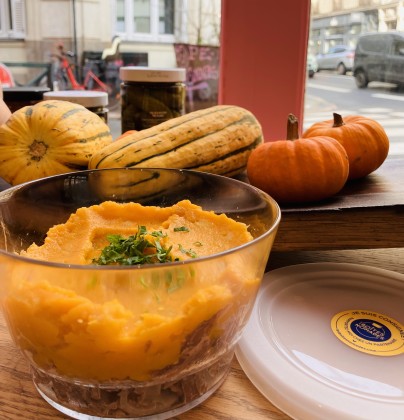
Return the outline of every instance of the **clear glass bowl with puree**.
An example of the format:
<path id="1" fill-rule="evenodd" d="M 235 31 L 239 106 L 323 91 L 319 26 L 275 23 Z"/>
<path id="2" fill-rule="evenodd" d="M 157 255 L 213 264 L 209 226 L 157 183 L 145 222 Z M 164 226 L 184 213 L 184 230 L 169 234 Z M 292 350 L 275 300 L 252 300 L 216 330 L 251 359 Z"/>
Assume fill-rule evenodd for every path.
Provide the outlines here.
<path id="1" fill-rule="evenodd" d="M 77 419 L 166 419 L 191 409 L 206 399 L 223 383 L 230 368 L 236 344 L 250 315 L 280 221 L 280 210 L 276 202 L 265 193 L 239 180 L 200 172 L 170 169 L 104 169 L 69 173 L 41 179 L 10 188 L 0 193 L 1 238 L 0 243 L 1 302 L 11 337 L 30 363 L 34 383 L 41 396 L 59 411 Z M 165 240 L 177 241 L 163 250 L 173 258 L 155 263 L 146 262 L 102 263 L 95 257 L 118 233 L 127 239 L 133 231 L 140 231 L 142 227 L 157 238 L 159 253 Z"/>

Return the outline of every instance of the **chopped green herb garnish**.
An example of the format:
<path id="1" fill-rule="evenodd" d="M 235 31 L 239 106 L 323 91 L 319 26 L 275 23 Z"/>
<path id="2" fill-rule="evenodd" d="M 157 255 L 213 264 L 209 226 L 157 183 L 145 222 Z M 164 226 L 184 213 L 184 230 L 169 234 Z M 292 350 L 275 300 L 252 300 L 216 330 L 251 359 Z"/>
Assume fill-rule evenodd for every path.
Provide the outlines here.
<path id="1" fill-rule="evenodd" d="M 95 276 L 94 276 L 88 281 L 87 286 L 87 288 L 91 289 L 92 288 L 96 287 L 99 283 L 99 279 Z"/>
<path id="2" fill-rule="evenodd" d="M 152 231 L 150 234 L 155 237 L 159 237 L 162 238 L 167 237 L 167 234 L 166 234 L 161 231 Z"/>
<path id="3" fill-rule="evenodd" d="M 157 274 L 157 276 L 153 276 L 152 274 L 152 279 L 148 281 L 143 277 L 140 278 L 140 283 L 144 288 L 152 290 L 153 293 L 157 301 L 160 301 L 160 298 L 157 292 L 158 287 L 159 289 L 160 281 Z"/>
<path id="4" fill-rule="evenodd" d="M 199 241 L 195 242 L 194 241 L 194 245 L 198 247 L 200 247 L 204 245 Z"/>
<path id="5" fill-rule="evenodd" d="M 167 293 L 172 293 L 179 289 L 184 285 L 185 281 L 185 274 L 184 276 L 182 269 L 181 271 L 177 271 L 175 276 L 174 277 L 172 273 L 167 273 L 166 280 Z"/>
<path id="6" fill-rule="evenodd" d="M 99 258 L 93 260 L 93 263 L 100 265 L 109 265 L 113 264 L 120 265 L 136 265 L 171 262 L 173 260 L 170 254 L 172 247 L 166 248 L 158 239 L 167 236 L 160 231 L 153 231 L 148 233 L 145 226 L 139 226 L 137 233 L 126 238 L 120 235 L 108 235 L 107 237 L 109 244 L 103 249 Z M 152 241 L 147 238 L 146 235 L 156 238 Z"/>
<path id="7" fill-rule="evenodd" d="M 182 226 L 180 227 L 176 227 L 174 228 L 174 232 L 189 232 L 189 230 L 186 226 Z"/>
<path id="8" fill-rule="evenodd" d="M 161 299 L 161 293 L 165 292 L 169 294 L 173 293 L 182 288 L 186 281 L 187 277 L 193 278 L 196 275 L 193 269 L 189 271 L 189 274 L 186 273 L 183 268 L 170 270 L 164 273 L 152 273 L 151 277 L 149 276 L 146 278 L 142 276 L 139 280 L 140 284 L 146 289 L 150 290 L 154 295 L 159 302 Z"/>
<path id="9" fill-rule="evenodd" d="M 180 243 L 179 245 L 179 249 L 182 253 L 187 255 L 191 257 L 192 258 L 196 258 L 197 256 L 196 252 L 191 249 L 184 249 L 182 245 Z"/>

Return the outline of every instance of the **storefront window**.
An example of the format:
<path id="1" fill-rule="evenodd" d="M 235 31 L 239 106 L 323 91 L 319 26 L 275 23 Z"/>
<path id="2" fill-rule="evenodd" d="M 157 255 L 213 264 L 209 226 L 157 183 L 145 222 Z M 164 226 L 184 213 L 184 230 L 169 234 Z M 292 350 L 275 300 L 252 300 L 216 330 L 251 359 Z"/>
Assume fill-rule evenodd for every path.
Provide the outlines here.
<path id="1" fill-rule="evenodd" d="M 328 35 L 333 35 L 344 34 L 346 31 L 346 27 L 342 26 L 336 26 L 338 27 L 333 27 L 329 28 L 328 33 Z"/>
<path id="2" fill-rule="evenodd" d="M 361 33 L 362 25 L 359 23 L 354 23 L 356 24 L 352 24 L 350 27 L 349 33 L 352 35 L 357 35 Z"/>

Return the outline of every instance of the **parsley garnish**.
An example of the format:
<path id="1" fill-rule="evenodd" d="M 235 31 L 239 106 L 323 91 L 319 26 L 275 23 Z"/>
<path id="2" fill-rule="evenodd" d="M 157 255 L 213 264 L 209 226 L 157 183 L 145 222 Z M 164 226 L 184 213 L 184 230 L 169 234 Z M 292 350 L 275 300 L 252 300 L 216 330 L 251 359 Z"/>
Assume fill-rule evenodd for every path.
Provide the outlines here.
<path id="1" fill-rule="evenodd" d="M 174 228 L 174 232 L 189 232 L 189 230 L 186 226 L 182 226 L 180 227 L 176 227 Z"/>
<path id="2" fill-rule="evenodd" d="M 120 235 L 108 235 L 107 238 L 110 244 L 103 249 L 99 258 L 93 260 L 93 263 L 100 265 L 109 265 L 113 264 L 122 265 L 137 265 L 159 263 L 164 263 L 173 261 L 172 257 L 170 254 L 172 247 L 167 248 L 160 242 L 160 238 L 167 236 L 160 231 L 153 231 L 148 233 L 145 226 L 139 226 L 137 233 L 126 238 Z M 152 236 L 153 240 L 148 239 L 146 235 Z"/>
<path id="3" fill-rule="evenodd" d="M 180 243 L 179 245 L 179 249 L 182 253 L 187 255 L 192 258 L 196 258 L 197 256 L 196 252 L 191 249 L 185 249 Z"/>
<path id="4" fill-rule="evenodd" d="M 187 272 L 183 268 L 171 270 L 165 273 L 156 273 L 151 275 L 146 278 L 142 276 L 139 280 L 141 285 L 145 288 L 153 292 L 157 300 L 160 301 L 161 300 L 159 292 L 165 291 L 169 294 L 173 293 L 182 288 L 186 282 L 187 279 L 193 279 L 195 276 L 195 270 L 191 267 Z"/>
<path id="5" fill-rule="evenodd" d="M 185 281 L 185 276 L 184 271 L 180 270 L 176 272 L 174 277 L 172 273 L 167 273 L 165 282 L 167 290 L 168 293 L 172 293 L 179 289 L 184 285 Z"/>

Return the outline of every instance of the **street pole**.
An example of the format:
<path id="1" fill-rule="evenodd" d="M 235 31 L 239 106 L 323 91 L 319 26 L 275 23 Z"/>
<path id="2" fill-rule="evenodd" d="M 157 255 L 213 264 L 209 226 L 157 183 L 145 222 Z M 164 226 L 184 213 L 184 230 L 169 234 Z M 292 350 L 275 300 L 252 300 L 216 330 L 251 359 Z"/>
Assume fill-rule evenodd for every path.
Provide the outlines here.
<path id="1" fill-rule="evenodd" d="M 75 70 L 75 75 L 77 80 L 81 80 L 80 74 L 79 73 L 78 56 L 77 37 L 76 16 L 76 1 L 72 0 L 73 14 L 73 46 Z"/>

